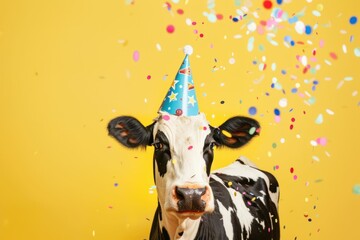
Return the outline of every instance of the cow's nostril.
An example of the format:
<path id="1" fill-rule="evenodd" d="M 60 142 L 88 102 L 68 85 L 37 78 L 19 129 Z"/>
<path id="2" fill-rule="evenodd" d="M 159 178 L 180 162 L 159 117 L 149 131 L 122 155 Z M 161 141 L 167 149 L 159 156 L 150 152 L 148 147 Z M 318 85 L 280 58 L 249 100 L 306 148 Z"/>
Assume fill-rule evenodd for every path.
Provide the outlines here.
<path id="1" fill-rule="evenodd" d="M 199 212 L 204 210 L 207 203 L 200 198 L 206 193 L 206 188 L 186 188 L 176 187 L 175 191 L 178 202 L 179 211 L 195 211 Z"/>
<path id="2" fill-rule="evenodd" d="M 182 188 L 176 187 L 175 191 L 176 193 L 176 197 L 180 200 L 184 200 L 186 193 L 186 188 Z"/>

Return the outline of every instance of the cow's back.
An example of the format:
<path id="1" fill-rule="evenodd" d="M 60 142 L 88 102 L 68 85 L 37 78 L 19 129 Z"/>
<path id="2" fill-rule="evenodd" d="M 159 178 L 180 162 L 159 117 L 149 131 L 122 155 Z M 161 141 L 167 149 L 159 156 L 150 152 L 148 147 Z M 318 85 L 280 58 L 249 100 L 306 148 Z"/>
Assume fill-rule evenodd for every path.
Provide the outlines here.
<path id="1" fill-rule="evenodd" d="M 211 174 L 210 179 L 210 185 L 213 191 L 215 202 L 215 209 L 213 213 L 202 216 L 196 239 L 250 239 L 275 240 L 280 239 L 279 221 L 277 207 L 279 196 L 277 179 L 271 174 L 258 169 L 253 165 L 245 163 L 246 159 L 240 159 L 227 167 L 218 170 Z"/>

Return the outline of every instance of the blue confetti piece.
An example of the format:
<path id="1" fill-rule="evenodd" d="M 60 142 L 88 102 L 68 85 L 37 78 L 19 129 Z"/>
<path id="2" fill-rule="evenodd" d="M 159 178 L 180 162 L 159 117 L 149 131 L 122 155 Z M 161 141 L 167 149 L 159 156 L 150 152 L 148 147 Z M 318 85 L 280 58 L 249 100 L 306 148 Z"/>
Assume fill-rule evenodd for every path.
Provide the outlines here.
<path id="1" fill-rule="evenodd" d="M 256 107 L 250 107 L 248 111 L 250 115 L 256 115 L 257 111 Z"/>
<path id="2" fill-rule="evenodd" d="M 288 19 L 288 22 L 291 24 L 296 23 L 298 21 L 298 17 L 296 16 L 293 17 Z"/>
<path id="3" fill-rule="evenodd" d="M 289 43 L 290 43 L 292 39 L 291 36 L 285 36 L 284 39 L 284 41 L 288 42 Z"/>
<path id="4" fill-rule="evenodd" d="M 357 17 L 356 16 L 352 16 L 349 20 L 350 24 L 352 24 L 353 25 L 357 23 Z"/>

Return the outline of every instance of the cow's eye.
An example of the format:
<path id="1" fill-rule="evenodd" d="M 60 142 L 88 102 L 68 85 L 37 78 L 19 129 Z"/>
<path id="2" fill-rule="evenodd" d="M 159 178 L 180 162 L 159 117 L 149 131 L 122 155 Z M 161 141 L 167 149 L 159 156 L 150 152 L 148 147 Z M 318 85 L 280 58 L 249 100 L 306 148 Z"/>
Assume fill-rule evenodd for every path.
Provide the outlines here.
<path id="1" fill-rule="evenodd" d="M 155 150 L 161 150 L 163 148 L 163 144 L 159 141 L 156 141 L 152 144 L 155 148 Z"/>

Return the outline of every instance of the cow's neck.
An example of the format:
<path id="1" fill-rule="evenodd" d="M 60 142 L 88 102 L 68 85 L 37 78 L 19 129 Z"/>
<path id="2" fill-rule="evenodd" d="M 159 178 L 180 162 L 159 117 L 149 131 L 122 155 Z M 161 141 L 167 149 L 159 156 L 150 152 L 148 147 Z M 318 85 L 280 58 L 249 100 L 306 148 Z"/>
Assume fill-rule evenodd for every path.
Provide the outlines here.
<path id="1" fill-rule="evenodd" d="M 162 213 L 162 217 L 158 216 L 159 225 L 163 235 L 166 234 L 164 230 L 165 229 L 167 233 L 171 240 L 180 239 L 194 239 L 197 233 L 201 218 L 199 218 L 195 220 L 189 219 L 191 218 L 180 219 L 176 217 L 172 214 L 164 211 L 158 211 L 158 215 Z M 161 207 L 161 205 L 158 206 Z"/>

